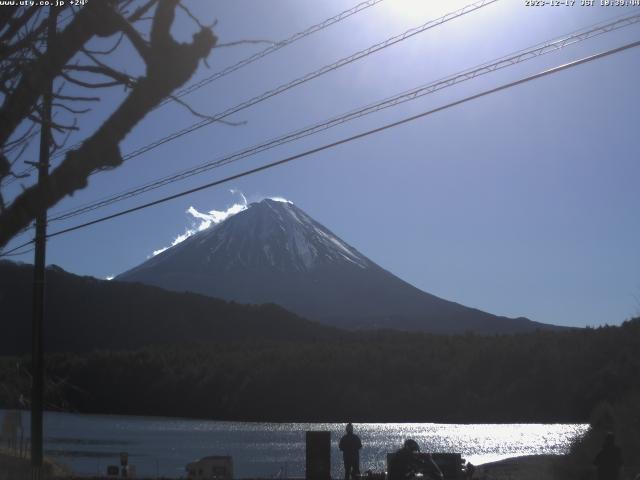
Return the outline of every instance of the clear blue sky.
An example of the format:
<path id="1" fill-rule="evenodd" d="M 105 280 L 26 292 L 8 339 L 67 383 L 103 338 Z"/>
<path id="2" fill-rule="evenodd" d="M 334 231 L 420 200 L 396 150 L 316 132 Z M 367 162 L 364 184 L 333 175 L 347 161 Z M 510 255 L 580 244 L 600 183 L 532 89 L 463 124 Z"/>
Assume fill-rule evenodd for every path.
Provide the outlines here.
<path id="1" fill-rule="evenodd" d="M 286 197 L 380 265 L 424 291 L 496 314 L 527 317 L 544 322 L 574 326 L 616 324 L 640 312 L 640 144 L 638 107 L 640 103 L 640 52 L 638 48 L 463 105 L 398 128 L 253 176 L 49 241 L 47 260 L 75 273 L 105 278 L 130 268 L 192 226 L 195 220 L 185 212 L 191 206 L 201 211 L 225 209 L 240 199 L 228 189 L 238 189 L 251 201 L 274 195 Z M 203 162 L 451 74 L 458 71 L 615 16 L 640 12 L 640 8 L 620 7 L 554 7 L 526 7 L 524 0 L 505 0 L 421 34 L 235 115 L 232 120 L 248 122 L 245 126 L 212 125 L 135 159 L 117 170 L 93 176 L 88 188 L 51 211 L 64 210 Z M 185 98 L 199 110 L 212 114 L 470 2 L 388 0 L 226 77 Z M 602 50 L 640 39 L 640 26 L 636 25 L 446 90 L 335 129 L 70 221 L 51 225 L 51 231 L 206 182 L 322 144 Z M 247 39 L 279 40 L 356 4 L 356 0 L 303 1 L 189 2 L 204 23 L 218 19 L 215 31 L 223 42 Z M 121 145 L 124 153 L 195 121 L 184 109 L 173 104 L 153 112 Z M 203 77 L 265 47 L 258 44 L 215 50 L 197 76 Z M 122 94 L 116 89 L 102 106 L 83 119 L 83 133 L 89 133 Z M 194 26 L 181 15 L 174 31 L 185 39 Z M 134 55 L 119 59 L 133 72 L 140 67 Z M 8 247 L 29 238 L 22 235 Z M 17 259 L 30 262 L 32 253 Z"/>

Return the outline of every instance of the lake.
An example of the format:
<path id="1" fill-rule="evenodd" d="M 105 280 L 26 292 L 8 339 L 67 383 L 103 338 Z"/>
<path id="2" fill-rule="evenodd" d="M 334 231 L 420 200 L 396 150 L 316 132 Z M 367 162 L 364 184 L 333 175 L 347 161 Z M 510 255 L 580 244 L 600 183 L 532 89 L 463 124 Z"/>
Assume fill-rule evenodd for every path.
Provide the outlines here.
<path id="1" fill-rule="evenodd" d="M 107 465 L 119 464 L 119 452 L 128 452 L 130 465 L 135 465 L 138 475 L 180 477 L 185 475 L 185 464 L 208 455 L 232 455 L 234 463 L 235 477 L 304 477 L 305 435 L 306 430 L 331 430 L 332 452 L 332 477 L 342 477 L 341 457 L 337 444 L 344 431 L 343 423 L 263 423 L 229 422 L 173 418 L 74 414 L 46 412 L 44 420 L 45 453 L 80 474 L 104 473 Z M 580 424 L 467 424 L 401 423 L 354 423 L 355 431 L 362 439 L 361 470 L 384 470 L 386 454 L 398 449 L 406 438 L 413 438 L 420 444 L 422 451 L 435 452 L 439 451 L 460 452 L 464 458 L 476 465 L 515 456 L 565 453 L 572 441 L 586 432 L 588 425 Z M 29 431 L 29 414 L 23 411 L 23 424 L 26 435 Z"/>

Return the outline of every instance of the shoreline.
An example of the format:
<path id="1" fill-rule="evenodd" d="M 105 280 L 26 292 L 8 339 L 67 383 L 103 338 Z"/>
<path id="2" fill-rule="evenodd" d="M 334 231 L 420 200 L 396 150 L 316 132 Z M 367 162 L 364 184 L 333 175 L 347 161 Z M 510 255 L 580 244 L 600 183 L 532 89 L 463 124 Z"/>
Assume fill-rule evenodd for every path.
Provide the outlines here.
<path id="1" fill-rule="evenodd" d="M 72 410 L 46 410 L 42 413 L 49 414 L 63 414 L 99 417 L 116 417 L 187 421 L 200 421 L 222 423 L 238 423 L 258 425 L 263 424 L 276 424 L 280 425 L 293 424 L 308 424 L 312 425 L 325 424 L 346 423 L 350 421 L 355 424 L 373 424 L 416 425 L 420 424 L 431 425 L 473 425 L 477 426 L 490 425 L 581 425 L 589 426 L 589 422 L 585 420 L 575 421 L 562 421 L 558 420 L 546 421 L 483 421 L 479 422 L 467 421 L 433 421 L 411 420 L 402 421 L 386 420 L 366 420 L 358 421 L 351 419 L 342 421 L 332 420 L 272 420 L 264 419 L 258 420 L 252 419 L 248 420 L 242 419 L 220 419 L 191 416 L 145 414 L 104 412 L 84 412 Z M 11 411 L 18 411 L 28 416 L 31 410 L 22 408 L 11 408 L 0 405 L 0 413 Z"/>
<path id="2" fill-rule="evenodd" d="M 557 462 L 563 455 L 542 454 L 513 457 L 493 462 L 477 465 L 473 478 L 477 479 L 506 480 L 553 480 L 554 468 Z M 28 457 L 18 458 L 0 450 L 0 480 L 12 480 L 24 478 L 30 478 L 30 463 Z M 74 474 L 68 469 L 47 457 L 45 464 L 50 475 L 59 480 L 75 478 L 103 478 L 90 475 Z"/>
<path id="3" fill-rule="evenodd" d="M 509 458 L 476 466 L 473 479 L 510 480 L 553 480 L 555 467 L 558 462 L 565 455 L 541 454 L 539 455 L 528 455 Z"/>
<path id="4" fill-rule="evenodd" d="M 220 449 L 212 444 L 208 450 L 199 448 L 197 444 L 190 440 L 193 421 L 213 424 L 207 426 L 206 438 L 211 441 L 225 439 L 237 446 L 222 453 L 232 455 L 239 465 L 243 465 L 239 473 L 245 478 L 269 478 L 268 471 L 262 466 L 255 465 L 254 457 L 262 452 L 270 452 L 272 448 L 270 441 L 256 446 L 257 451 L 239 447 L 235 442 L 246 440 L 242 435 L 253 435 L 255 426 L 265 426 L 256 431 L 269 430 L 279 439 L 280 426 L 290 424 L 278 422 L 240 422 L 203 420 L 175 417 L 140 416 L 99 414 L 85 414 L 62 412 L 46 412 L 46 416 L 51 415 L 55 416 L 62 415 L 51 427 L 50 434 L 55 437 L 76 436 L 82 440 L 87 435 L 82 433 L 86 423 L 82 420 L 72 424 L 67 416 L 89 417 L 92 433 L 90 438 L 106 439 L 108 447 L 92 447 L 90 443 L 78 449 L 83 452 L 115 453 L 125 449 L 133 458 L 149 453 L 139 445 L 145 445 L 145 438 L 138 439 L 140 444 L 135 444 L 129 448 L 109 443 L 114 439 L 127 440 L 127 433 L 132 434 L 139 431 L 148 432 L 149 422 L 154 423 L 154 431 L 163 432 L 164 421 L 173 425 L 172 430 L 183 433 L 182 437 L 186 442 L 186 451 L 175 455 L 162 464 L 162 472 L 166 475 L 174 475 L 190 461 L 216 452 Z M 493 449 L 487 444 L 488 452 L 479 452 L 475 455 L 469 455 L 485 442 L 495 443 L 491 432 L 486 432 L 482 425 L 496 427 L 501 424 L 422 424 L 417 422 L 404 424 L 391 424 L 399 428 L 390 433 L 385 430 L 384 438 L 391 437 L 398 442 L 407 436 L 422 435 L 424 430 L 430 430 L 430 436 L 437 440 L 431 447 L 436 451 L 458 451 L 446 449 L 456 448 L 447 442 L 440 442 L 448 433 L 455 434 L 458 428 L 465 432 L 465 427 L 472 427 L 469 431 L 467 454 L 462 453 L 465 449 L 463 444 L 458 445 L 460 454 L 476 467 L 475 479 L 528 479 L 546 480 L 552 478 L 551 473 L 567 449 L 543 450 L 536 448 L 524 448 L 529 444 L 520 437 L 510 444 L 515 448 L 507 448 L 505 443 L 501 448 Z M 97 472 L 90 464 L 93 460 L 78 456 L 64 458 L 53 451 L 49 452 L 51 463 L 58 462 L 60 466 L 68 466 L 68 472 L 75 470 L 81 475 L 89 475 L 81 478 L 90 478 L 91 472 Z M 304 449 L 300 449 L 292 460 L 291 473 L 299 473 L 304 471 Z M 502 424 L 507 426 L 506 432 L 498 429 L 496 435 L 506 442 L 512 440 L 510 433 L 519 426 L 538 424 L 518 423 L 520 424 Z M 315 424 L 292 424 L 290 431 L 299 437 L 298 443 L 303 442 L 303 434 L 306 428 L 314 429 Z M 385 424 L 378 423 L 367 426 L 371 439 L 377 439 L 379 435 L 378 428 Z M 115 420 L 119 416 L 130 429 L 111 431 Z M 228 425 L 238 426 L 238 424 L 247 424 L 248 430 L 241 426 L 240 433 L 224 433 Z M 367 459 L 367 464 L 375 471 L 383 469 L 382 462 L 372 462 L 372 457 Z M 136 464 L 145 474 L 155 470 L 142 460 Z M 575 429 L 570 428 L 567 432 L 556 433 L 553 427 L 542 432 L 546 434 L 567 436 Z M 334 432 L 338 430 L 342 431 L 342 424 L 324 424 L 322 429 L 328 429 Z M 534 438 L 530 443 L 537 445 L 537 437 L 541 434 L 534 428 Z M 389 440 L 388 451 L 394 451 L 395 444 Z M 71 430 L 70 434 L 60 435 L 60 429 Z M 273 463 L 270 467 L 275 471 L 282 465 Z M 66 448 L 55 444 L 55 448 Z M 334 464 L 334 473 L 338 472 Z M 476 427 L 481 427 L 479 434 Z M 178 427 L 172 424 L 177 421 Z M 0 480 L 5 480 L 1 474 Z M 365 429 L 366 424 L 360 426 Z M 557 426 L 562 424 L 548 424 Z M 227 434 L 232 436 L 226 439 Z"/>

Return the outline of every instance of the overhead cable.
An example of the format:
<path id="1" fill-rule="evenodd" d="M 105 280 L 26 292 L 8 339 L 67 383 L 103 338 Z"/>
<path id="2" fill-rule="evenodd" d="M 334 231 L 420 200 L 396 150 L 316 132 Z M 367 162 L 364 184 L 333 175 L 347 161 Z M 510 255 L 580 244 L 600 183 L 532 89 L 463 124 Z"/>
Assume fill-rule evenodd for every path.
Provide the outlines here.
<path id="1" fill-rule="evenodd" d="M 328 73 L 350 64 L 421 33 L 480 9 L 500 0 L 479 0 L 464 7 L 401 33 L 350 55 L 265 92 L 234 106 L 228 108 L 223 111 L 207 117 L 189 126 L 174 132 L 128 153 L 122 156 L 124 161 L 132 159 L 158 147 L 204 127 L 220 121 L 232 115 Z M 69 150 L 63 150 L 57 153 L 54 157 L 62 155 Z"/>
<path id="2" fill-rule="evenodd" d="M 326 28 L 383 1 L 384 0 L 368 0 L 312 26 L 272 45 L 221 70 L 199 81 L 176 92 L 173 96 L 177 98 L 184 96 L 209 84 L 274 52 L 301 39 Z M 170 102 L 174 99 L 168 98 L 162 104 Z"/>
<path id="3" fill-rule="evenodd" d="M 50 222 L 60 221 L 122 201 L 161 187 L 243 159 L 285 144 L 320 132 L 370 114 L 405 103 L 438 91 L 495 71 L 503 69 L 559 50 L 594 37 L 631 25 L 640 23 L 640 13 L 597 24 L 558 38 L 544 42 L 468 69 L 424 85 L 330 119 L 271 139 L 267 141 L 191 168 L 169 175 L 148 183 L 60 213 L 51 217 Z"/>
<path id="4" fill-rule="evenodd" d="M 281 49 L 295 42 L 313 34 L 327 28 L 379 3 L 385 0 L 367 0 L 356 5 L 335 15 L 292 35 L 280 41 L 275 42 L 264 49 L 249 56 L 197 82 L 178 91 L 171 97 L 164 100 L 159 106 L 172 102 L 176 98 L 180 98 L 209 84 Z M 78 148 L 81 144 L 81 142 L 70 147 L 60 150 L 54 154 L 54 158 L 63 155 L 70 150 Z M 29 167 L 18 175 L 27 174 L 34 170 L 34 167 Z M 72 14 L 57 22 L 60 24 L 73 16 Z M 4 182 L 8 185 L 15 180 Z"/>
<path id="5" fill-rule="evenodd" d="M 640 41 L 635 41 L 616 48 L 611 49 L 551 68 L 535 74 L 501 85 L 444 105 L 361 133 L 315 148 L 248 170 L 174 194 L 128 209 L 48 234 L 46 238 L 51 238 L 78 230 L 163 203 L 200 191 L 263 171 L 310 156 L 317 153 L 394 128 L 474 100 L 548 76 L 640 46 Z M 5 256 L 34 242 L 32 240 L 3 253 L 0 257 Z"/>

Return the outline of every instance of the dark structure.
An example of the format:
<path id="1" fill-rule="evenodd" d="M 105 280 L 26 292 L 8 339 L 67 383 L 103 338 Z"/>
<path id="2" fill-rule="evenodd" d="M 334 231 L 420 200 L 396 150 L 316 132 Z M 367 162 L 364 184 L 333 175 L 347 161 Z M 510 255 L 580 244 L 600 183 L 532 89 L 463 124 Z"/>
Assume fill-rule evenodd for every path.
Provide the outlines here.
<path id="1" fill-rule="evenodd" d="M 330 480 L 331 463 L 330 442 L 330 431 L 306 431 L 306 480 Z"/>

